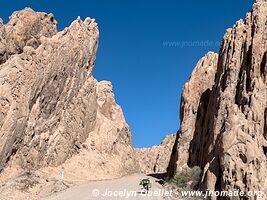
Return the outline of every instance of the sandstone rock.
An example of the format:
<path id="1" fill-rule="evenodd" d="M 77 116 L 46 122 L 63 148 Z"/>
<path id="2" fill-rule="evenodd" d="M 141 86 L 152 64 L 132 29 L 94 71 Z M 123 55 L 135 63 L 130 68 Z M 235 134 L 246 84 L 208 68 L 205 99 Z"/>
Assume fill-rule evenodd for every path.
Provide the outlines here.
<path id="1" fill-rule="evenodd" d="M 37 170 L 29 167 L 26 170 L 16 165 L 16 161 L 14 159 L 9 162 L 9 166 L 0 174 L 0 199 L 6 197 L 9 199 L 39 199 L 53 193 L 78 184 L 86 183 L 93 180 L 114 179 L 130 173 L 139 172 L 139 165 L 136 163 L 133 152 L 131 136 L 129 128 L 124 118 L 121 108 L 115 102 L 111 83 L 107 81 L 95 82 L 96 100 L 97 104 L 95 124 L 94 128 L 89 134 L 88 138 L 80 145 L 74 148 L 78 148 L 77 152 L 69 157 L 66 161 L 59 165 L 42 167 Z"/>
<path id="2" fill-rule="evenodd" d="M 5 38 L 8 45 L 16 38 L 17 44 L 23 51 L 21 52 L 9 51 L 15 54 L 3 63 L 0 68 L 1 79 L 0 77 L 0 103 L 1 116 L 0 121 L 1 127 L 0 134 L 1 138 L 0 151 L 1 168 L 3 168 L 10 159 L 15 156 L 21 166 L 25 167 L 36 168 L 47 165 L 59 165 L 78 150 L 80 144 L 85 141 L 89 134 L 94 129 L 97 108 L 96 93 L 96 83 L 91 73 L 98 43 L 98 31 L 96 23 L 88 24 L 78 20 L 74 21 L 69 28 L 53 36 L 54 23 L 52 19 L 48 20 L 45 14 L 37 14 L 29 9 L 13 14 L 8 24 L 4 26 L 4 30 L 8 30 L 14 34 L 11 38 Z M 35 34 L 40 43 L 37 49 L 27 45 L 28 33 L 31 38 Z M 43 20 L 49 21 L 50 25 L 46 27 Z M 29 23 L 31 26 L 25 28 L 23 23 Z M 14 31 L 10 25 L 15 22 Z M 90 26 L 95 28 L 90 30 Z M 41 17 L 45 18 L 40 21 Z M 21 15 L 23 19 L 20 20 Z M 21 27 L 23 30 L 19 31 Z"/>
<path id="3" fill-rule="evenodd" d="M 111 83 L 106 81 L 97 82 L 92 75 L 98 44 L 98 27 L 96 21 L 87 17 L 84 22 L 79 18 L 61 32 L 57 33 L 56 22 L 52 14 L 37 13 L 28 8 L 14 13 L 7 24 L 0 23 L 0 98 L 0 171 L 1 193 L 4 194 L 8 188 L 26 172 L 30 171 L 34 176 L 38 176 L 41 184 L 45 180 L 62 180 L 59 174 L 64 173 L 65 180 L 73 184 L 76 180 L 85 181 L 98 179 L 114 178 L 137 171 L 138 167 L 134 162 L 131 135 L 130 130 L 125 120 L 121 109 L 115 101 Z"/>
<path id="4" fill-rule="evenodd" d="M 138 165 L 136 164 L 133 156 L 132 139 L 129 127 L 125 120 L 121 107 L 116 104 L 111 83 L 107 81 L 101 81 L 96 84 L 97 104 L 98 104 L 96 121 L 93 131 L 89 133 L 89 136 L 83 144 L 83 147 L 78 154 L 69 159 L 62 165 L 58 168 L 64 168 L 67 179 L 68 175 L 74 176 L 69 178 L 70 181 L 76 179 L 87 181 L 92 180 L 110 179 L 123 176 L 131 173 L 138 172 Z M 75 174 L 72 173 L 76 170 Z"/>
<path id="5" fill-rule="evenodd" d="M 12 55 L 22 53 L 25 46 L 31 46 L 36 49 L 40 45 L 41 41 L 40 40 L 41 36 L 49 37 L 50 38 L 57 33 L 57 23 L 52 14 L 48 14 L 44 13 L 36 12 L 29 8 L 27 8 L 22 11 L 13 13 L 8 23 L 4 26 L 2 20 L 0 20 L 0 65 L 4 62 Z"/>
<path id="6" fill-rule="evenodd" d="M 92 74 L 98 45 L 98 26 L 94 19 L 87 18 L 83 21 L 79 18 L 61 32 L 57 32 L 57 24 L 52 14 L 38 13 L 29 8 L 12 14 L 9 21 L 6 25 L 0 20 L 0 145 L 0 198 L 16 199 L 38 199 L 56 190 L 60 190 L 75 184 L 79 184 L 92 180 L 113 179 L 133 172 L 165 172 L 170 156 L 170 151 L 174 141 L 174 135 L 166 137 L 161 145 L 146 149 L 140 149 L 136 150 L 132 148 L 132 140 L 129 127 L 125 120 L 121 107 L 116 103 L 111 82 L 95 80 Z M 143 165 L 143 160 L 149 161 L 149 166 Z"/>
<path id="7" fill-rule="evenodd" d="M 210 52 L 198 62 L 189 80 L 185 85 L 182 92 L 181 102 L 180 109 L 180 119 L 181 121 L 180 130 L 177 136 L 173 149 L 170 163 L 168 172 L 169 176 L 173 176 L 173 172 L 177 170 L 180 171 L 184 166 L 186 168 L 189 157 L 189 153 L 188 151 L 190 143 L 194 136 L 195 127 L 197 118 L 202 117 L 200 116 L 205 110 L 205 102 L 208 101 L 209 94 L 214 84 L 214 79 L 216 71 L 217 66 L 218 54 Z M 200 112 L 197 111 L 200 110 Z"/>
<path id="8" fill-rule="evenodd" d="M 134 157 L 139 165 L 139 171 L 146 174 L 155 174 L 166 173 L 167 169 L 170 159 L 171 152 L 174 144 L 175 138 L 175 134 L 171 134 L 173 135 L 169 135 L 165 136 L 165 137 L 160 145 L 151 147 L 152 148 L 138 148 L 134 149 Z"/>
<path id="9" fill-rule="evenodd" d="M 189 137 L 185 142 L 179 145 L 174 149 L 169 169 L 170 176 L 177 170 L 184 166 L 185 162 L 189 166 L 200 166 L 204 171 L 201 183 L 201 189 L 230 191 L 239 190 L 246 192 L 251 191 L 264 191 L 267 187 L 267 170 L 266 166 L 267 162 L 266 151 L 267 140 L 266 136 L 267 84 L 266 80 L 267 68 L 266 63 L 267 41 L 267 0 L 259 0 L 254 4 L 252 12 L 247 14 L 246 19 L 238 21 L 233 28 L 227 30 L 224 37 L 220 50 L 215 78 L 214 85 L 211 91 L 207 90 L 200 94 L 201 98 L 194 104 L 197 108 L 195 116 L 187 118 L 185 114 L 182 114 L 181 131 L 177 145 L 185 138 Z M 186 113 L 188 109 L 182 99 L 181 113 Z M 191 123 L 193 118 L 195 125 L 190 125 L 190 129 L 184 129 L 185 125 Z M 181 155 L 183 150 L 185 151 L 188 147 L 189 154 Z M 247 199 L 256 199 L 253 197 L 247 197 Z M 223 199 L 232 199 L 229 197 Z M 240 197 L 236 199 L 244 199 Z"/>

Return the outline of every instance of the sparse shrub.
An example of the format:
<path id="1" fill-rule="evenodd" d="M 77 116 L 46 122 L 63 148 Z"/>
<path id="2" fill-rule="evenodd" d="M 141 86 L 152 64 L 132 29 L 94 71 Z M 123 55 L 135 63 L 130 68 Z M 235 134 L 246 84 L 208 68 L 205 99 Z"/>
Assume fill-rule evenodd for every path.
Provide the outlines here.
<path id="1" fill-rule="evenodd" d="M 202 171 L 199 167 L 194 167 L 192 168 L 186 168 L 176 174 L 172 180 L 171 178 L 171 182 L 178 187 L 184 189 L 196 189 L 198 182 L 199 182 Z"/>

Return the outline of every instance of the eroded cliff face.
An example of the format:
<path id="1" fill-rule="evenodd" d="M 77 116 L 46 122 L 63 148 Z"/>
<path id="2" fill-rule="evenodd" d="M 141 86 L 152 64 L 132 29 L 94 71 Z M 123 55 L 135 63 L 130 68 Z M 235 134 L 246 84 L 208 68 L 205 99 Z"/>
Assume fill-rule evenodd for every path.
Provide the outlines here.
<path id="1" fill-rule="evenodd" d="M 199 119 L 206 112 L 205 107 L 209 98 L 210 93 L 213 85 L 217 66 L 218 58 L 218 54 L 210 52 L 198 62 L 189 80 L 185 85 L 182 92 L 181 102 L 180 109 L 180 119 L 181 121 L 180 130 L 177 135 L 174 145 L 173 149 L 170 163 L 168 167 L 169 176 L 173 176 L 175 171 L 179 171 L 183 169 L 181 168 L 187 167 L 187 163 L 189 158 L 189 152 L 190 142 L 194 137 L 194 131 L 195 133 L 197 119 Z"/>
<path id="2" fill-rule="evenodd" d="M 156 146 L 153 146 L 149 148 L 138 148 L 134 149 L 134 157 L 136 161 L 136 162 L 139 166 L 139 170 L 141 173 L 150 174 L 163 174 L 167 172 L 167 168 L 169 163 L 172 150 L 175 141 L 176 135 L 173 134 L 165 136 L 161 144 Z"/>
<path id="3" fill-rule="evenodd" d="M 13 155 L 20 158 L 20 164 L 24 167 L 38 167 L 50 164 L 53 165 L 58 165 L 64 162 L 69 156 L 77 151 L 77 147 L 88 137 L 89 132 L 93 130 L 95 124 L 97 106 L 96 97 L 95 81 L 91 73 L 93 68 L 98 41 L 98 31 L 97 24 L 88 18 L 85 21 L 77 20 L 72 23 L 70 27 L 61 32 L 56 34 L 55 23 L 51 16 L 41 13 L 36 13 L 30 9 L 26 9 L 12 15 L 9 23 L 1 27 L 2 36 L 1 41 L 5 41 L 0 45 L 4 46 L 5 53 L 1 54 L 3 63 L 0 68 L 0 80 L 1 84 L 0 89 L 1 112 L 2 114 L 0 122 L 1 126 L 1 137 L 0 150 L 1 168 L 3 168 Z M 36 41 L 37 46 L 32 46 L 31 40 Z"/>
<path id="4" fill-rule="evenodd" d="M 18 184 L 32 180 L 31 189 L 40 187 L 36 191 L 28 194 L 30 199 L 34 198 L 38 199 L 40 192 L 45 191 L 46 186 L 53 190 L 58 180 L 66 185 L 65 181 L 70 183 L 119 177 L 126 174 L 138 171 L 138 166 L 134 164 L 131 134 L 120 107 L 116 104 L 111 83 L 107 81 L 96 82 L 92 74 L 98 43 L 99 32 L 97 24 L 94 19 L 87 18 L 83 21 L 79 18 L 61 32 L 57 32 L 57 23 L 51 14 L 35 12 L 28 8 L 14 13 L 10 18 L 9 22 L 5 25 L 0 19 L 0 159 L 0 184 L 1 182 L 0 193 L 6 197 L 10 195 L 10 199 L 27 198 L 24 194 L 25 191 L 15 190 L 15 188 L 25 187 Z"/>
<path id="5" fill-rule="evenodd" d="M 29 9 L 25 9 L 25 12 L 14 12 L 10 18 L 9 22 L 7 24 L 3 24 L 2 18 L 0 21 L 0 64 L 4 63 L 5 61 L 9 59 L 12 55 L 22 53 L 25 46 L 30 46 L 36 49 L 41 43 L 41 38 L 42 36 L 50 38 L 57 33 L 57 23 L 52 14 L 40 13 L 36 13 Z"/>
<path id="6" fill-rule="evenodd" d="M 266 191 L 267 185 L 267 167 L 266 169 L 267 159 L 266 149 L 267 141 L 266 117 L 267 103 L 267 67 L 266 63 L 267 45 L 267 0 L 259 0 L 254 4 L 252 12 L 247 14 L 245 20 L 241 20 L 236 23 L 233 28 L 227 30 L 223 39 L 218 59 L 215 77 L 210 77 L 210 84 L 208 90 L 203 87 L 200 90 L 193 86 L 194 89 L 186 91 L 187 86 L 194 84 L 194 75 L 198 79 L 194 71 L 191 78 L 185 87 L 183 94 L 181 106 L 181 133 L 178 135 L 177 144 L 173 151 L 169 169 L 170 176 L 184 166 L 200 166 L 203 170 L 203 176 L 201 182 L 201 189 L 233 191 L 233 190 L 252 191 Z M 194 103 L 184 100 L 192 93 L 191 99 L 196 99 Z M 199 84 L 203 86 L 203 79 L 199 79 Z M 214 81 L 214 87 L 210 88 Z M 248 197 L 249 200 L 255 197 Z M 194 95 L 194 91 L 199 91 Z M 207 65 L 201 67 L 204 69 Z"/>

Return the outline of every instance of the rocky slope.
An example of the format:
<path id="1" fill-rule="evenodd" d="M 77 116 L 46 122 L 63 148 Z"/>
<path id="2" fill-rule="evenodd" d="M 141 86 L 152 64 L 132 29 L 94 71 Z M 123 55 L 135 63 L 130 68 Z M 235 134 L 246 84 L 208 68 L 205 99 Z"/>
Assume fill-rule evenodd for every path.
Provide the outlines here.
<path id="1" fill-rule="evenodd" d="M 208 57 L 213 55 L 214 62 L 210 63 L 207 57 L 199 61 L 204 65 L 198 64 L 189 81 L 185 86 L 181 104 L 181 129 L 176 141 L 169 166 L 168 172 L 170 176 L 178 172 L 184 167 L 200 166 L 203 170 L 203 175 L 200 185 L 201 189 L 232 191 L 238 189 L 245 192 L 252 191 L 266 191 L 267 185 L 267 170 L 266 166 L 267 162 L 267 117 L 267 64 L 266 60 L 267 50 L 267 0 L 259 0 L 254 4 L 252 12 L 247 14 L 246 18 L 237 22 L 232 28 L 227 30 L 224 36 L 217 62 L 215 54 L 208 54 Z M 204 77 L 202 72 L 209 68 L 210 73 Z M 255 199 L 252 197 L 246 197 L 249 199 Z M 240 197 L 236 199 L 244 199 Z"/>

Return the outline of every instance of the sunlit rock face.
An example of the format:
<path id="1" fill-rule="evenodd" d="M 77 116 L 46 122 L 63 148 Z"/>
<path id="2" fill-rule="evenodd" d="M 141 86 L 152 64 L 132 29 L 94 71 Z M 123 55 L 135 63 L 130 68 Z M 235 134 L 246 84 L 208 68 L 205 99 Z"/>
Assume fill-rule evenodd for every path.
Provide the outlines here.
<path id="1" fill-rule="evenodd" d="M 176 138 L 175 134 L 170 134 L 172 135 L 166 135 L 160 145 L 156 145 L 149 148 L 138 148 L 134 149 L 134 157 L 136 161 L 136 162 L 139 166 L 139 171 L 146 174 L 163 174 L 167 172 L 167 168 L 169 163 L 172 150 Z"/>
<path id="2" fill-rule="evenodd" d="M 93 130 L 97 107 L 95 86 L 96 82 L 91 73 L 92 70 L 98 43 L 98 31 L 96 22 L 76 20 L 72 23 L 70 27 L 61 32 L 57 33 L 55 20 L 52 16 L 44 13 L 37 13 L 28 8 L 22 11 L 14 13 L 11 17 L 9 22 L 1 27 L 1 63 L 0 72 L 1 76 L 0 80 L 1 84 L 0 88 L 1 104 L 1 129 L 0 133 L 1 137 L 0 150 L 1 168 L 3 168 L 10 159 L 15 156 L 20 157 L 20 165 L 24 167 L 38 167 L 46 165 L 57 165 L 62 163 L 70 156 L 77 151 L 76 147 L 82 143 L 88 136 L 89 132 Z"/>
<path id="3" fill-rule="evenodd" d="M 104 178 L 105 176 L 114 177 L 129 173 L 128 167 L 134 170 L 135 164 L 121 161 L 132 155 L 132 145 L 131 134 L 120 107 L 115 101 L 111 83 L 107 81 L 97 82 L 92 75 L 98 44 L 99 33 L 97 24 L 94 19 L 87 18 L 83 21 L 79 18 L 61 32 L 57 32 L 57 23 L 52 14 L 36 12 L 28 8 L 13 14 L 7 24 L 0 22 L 0 116 L 0 135 L 1 139 L 0 146 L 0 169 L 4 170 L 6 166 L 16 165 L 24 169 L 38 169 L 49 166 L 59 166 L 70 160 L 74 155 L 77 162 L 77 155 L 85 151 L 91 155 L 89 160 L 81 160 L 81 162 L 91 162 L 87 169 L 92 169 L 92 179 Z M 104 165 L 98 170 L 99 162 Z M 113 162 L 117 164 L 104 164 Z"/>
<path id="4" fill-rule="evenodd" d="M 210 93 L 214 84 L 215 75 L 217 67 L 218 54 L 210 52 L 200 60 L 197 64 L 189 80 L 185 85 L 182 92 L 180 111 L 181 126 L 176 139 L 173 150 L 169 166 L 169 172 L 171 176 L 176 170 L 180 171 L 182 168 L 187 167 L 187 163 L 190 155 L 189 150 L 190 146 L 190 142 L 194 137 L 194 133 L 196 129 L 196 123 L 202 113 L 205 112 L 205 107 L 209 98 Z"/>
<path id="5" fill-rule="evenodd" d="M 200 185 L 202 189 L 233 191 L 231 190 L 254 191 L 261 191 L 266 190 L 267 186 L 266 175 L 267 177 L 267 147 L 267 64 L 266 60 L 267 50 L 267 4 L 266 0 L 259 0 L 254 4 L 252 12 L 248 13 L 245 19 L 237 22 L 232 28 L 227 30 L 223 39 L 215 70 L 214 76 L 206 76 L 209 81 L 196 75 L 200 64 L 198 64 L 189 81 L 185 86 L 183 93 L 181 105 L 181 128 L 174 147 L 168 172 L 170 176 L 179 171 L 182 167 L 200 166 L 203 170 L 203 176 Z M 214 68 L 207 63 L 200 67 L 214 70 Z M 253 199 L 253 197 L 248 197 L 248 199 Z M 210 86 L 205 84 L 209 82 Z M 197 81 L 199 85 L 194 82 Z"/>

